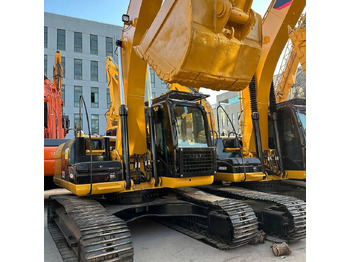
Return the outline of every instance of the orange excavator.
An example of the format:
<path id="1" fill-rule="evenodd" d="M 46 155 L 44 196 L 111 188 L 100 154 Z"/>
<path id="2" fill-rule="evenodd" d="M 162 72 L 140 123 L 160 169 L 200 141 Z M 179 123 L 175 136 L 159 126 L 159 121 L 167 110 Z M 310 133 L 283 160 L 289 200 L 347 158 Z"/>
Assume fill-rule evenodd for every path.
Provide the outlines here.
<path id="1" fill-rule="evenodd" d="M 55 65 L 53 69 L 54 83 L 52 83 L 44 74 L 44 167 L 45 189 L 51 188 L 53 185 L 54 163 L 54 154 L 58 146 L 66 141 L 65 137 L 68 132 L 69 124 L 69 120 L 68 116 L 63 115 L 62 85 L 63 69 L 61 62 L 61 55 L 60 51 L 56 51 L 55 58 Z"/>

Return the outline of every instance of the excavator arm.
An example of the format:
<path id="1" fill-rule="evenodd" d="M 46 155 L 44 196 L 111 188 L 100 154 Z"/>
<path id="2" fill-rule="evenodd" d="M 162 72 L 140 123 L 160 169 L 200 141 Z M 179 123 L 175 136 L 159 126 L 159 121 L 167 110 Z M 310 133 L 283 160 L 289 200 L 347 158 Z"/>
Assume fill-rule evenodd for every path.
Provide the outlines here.
<path id="1" fill-rule="evenodd" d="M 113 60 L 112 57 L 108 56 L 106 60 L 106 68 L 107 82 L 109 87 L 110 93 L 110 101 L 111 101 L 109 109 L 106 113 L 106 121 L 107 123 L 106 128 L 106 132 L 108 133 L 112 133 L 118 127 L 119 117 L 118 110 L 120 106 L 120 100 L 119 96 L 120 92 L 119 73 L 119 68 Z"/>
<path id="2" fill-rule="evenodd" d="M 53 67 L 53 71 L 54 85 L 58 88 L 59 96 L 62 97 L 62 85 L 63 73 L 63 69 L 61 61 L 62 60 L 60 51 L 56 51 L 55 56 L 55 66 Z"/>
<path id="3" fill-rule="evenodd" d="M 277 103 L 282 102 L 287 100 L 291 88 L 295 82 L 297 68 L 300 63 L 305 74 L 306 74 L 306 15 L 302 15 L 297 25 L 293 30 L 291 26 L 288 27 L 290 42 L 291 47 L 286 49 L 281 65 L 280 70 L 277 76 L 275 84 L 275 89 L 276 99 Z"/>
<path id="4" fill-rule="evenodd" d="M 294 27 L 298 20 L 305 6 L 306 2 L 305 0 L 277 0 L 272 2 L 263 19 L 262 29 L 264 36 L 262 48 L 262 54 L 255 72 L 256 82 L 256 93 L 255 95 L 258 102 L 257 105 L 259 116 L 259 122 L 261 130 L 261 138 L 262 150 L 268 150 L 268 110 L 270 89 L 274 71 L 280 55 L 288 39 L 288 26 Z M 255 142 L 252 119 L 248 116 L 252 114 L 250 101 L 251 95 L 248 88 L 243 91 L 244 124 L 243 122 L 243 143 L 244 147 L 254 154 L 257 152 Z"/>

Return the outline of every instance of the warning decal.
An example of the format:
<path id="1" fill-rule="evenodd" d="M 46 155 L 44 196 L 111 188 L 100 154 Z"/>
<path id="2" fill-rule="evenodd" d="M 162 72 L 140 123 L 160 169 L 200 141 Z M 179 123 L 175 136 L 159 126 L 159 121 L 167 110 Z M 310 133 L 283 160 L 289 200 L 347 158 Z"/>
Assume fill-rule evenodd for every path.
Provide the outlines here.
<path id="1" fill-rule="evenodd" d="M 293 0 L 276 0 L 275 4 L 274 4 L 273 8 L 279 10 L 283 9 L 291 4 Z"/>

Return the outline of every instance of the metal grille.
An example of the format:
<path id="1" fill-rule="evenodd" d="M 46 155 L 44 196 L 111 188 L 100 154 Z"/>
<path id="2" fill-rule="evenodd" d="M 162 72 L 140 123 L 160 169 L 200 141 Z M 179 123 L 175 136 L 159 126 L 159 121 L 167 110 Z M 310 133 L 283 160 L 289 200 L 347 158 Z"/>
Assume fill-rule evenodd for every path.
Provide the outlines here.
<path id="1" fill-rule="evenodd" d="M 215 148 L 180 148 L 180 177 L 203 176 L 209 176 L 215 174 L 216 166 L 216 157 Z"/>

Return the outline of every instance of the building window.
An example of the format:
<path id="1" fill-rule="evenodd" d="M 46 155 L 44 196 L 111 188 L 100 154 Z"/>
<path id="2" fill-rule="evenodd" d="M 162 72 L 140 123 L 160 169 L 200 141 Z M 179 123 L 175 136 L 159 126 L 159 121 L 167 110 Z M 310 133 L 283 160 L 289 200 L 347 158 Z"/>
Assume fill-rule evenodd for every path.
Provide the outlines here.
<path id="1" fill-rule="evenodd" d="M 99 107 L 98 88 L 96 87 L 91 87 L 91 107 L 93 108 L 97 108 Z"/>
<path id="2" fill-rule="evenodd" d="M 66 85 L 62 84 L 62 97 L 61 97 L 63 101 L 63 106 L 65 106 L 65 86 Z"/>
<path id="3" fill-rule="evenodd" d="M 155 71 L 154 73 L 153 69 L 150 68 L 149 71 L 150 69 L 150 82 L 151 84 L 150 85 L 152 89 L 155 88 Z"/>
<path id="4" fill-rule="evenodd" d="M 97 55 L 98 53 L 98 40 L 97 35 L 94 35 L 90 34 L 90 54 L 92 54 Z"/>
<path id="5" fill-rule="evenodd" d="M 77 80 L 82 80 L 82 60 L 80 59 L 74 59 L 74 79 Z"/>
<path id="6" fill-rule="evenodd" d="M 92 114 L 91 117 L 91 133 L 94 135 L 98 135 L 99 133 L 99 115 L 97 114 Z"/>
<path id="7" fill-rule="evenodd" d="M 110 91 L 108 87 L 106 90 L 106 94 L 107 108 L 109 108 L 111 102 L 110 95 Z"/>
<path id="8" fill-rule="evenodd" d="M 155 72 L 151 69 L 150 68 L 151 82 L 152 83 L 154 84 L 155 82 Z"/>
<path id="9" fill-rule="evenodd" d="M 152 98 L 156 97 L 155 96 L 155 92 L 152 92 Z"/>
<path id="10" fill-rule="evenodd" d="M 161 84 L 162 88 L 167 88 L 167 83 L 166 83 L 163 81 L 161 81 Z"/>
<path id="11" fill-rule="evenodd" d="M 74 86 L 74 105 L 75 107 L 79 107 L 80 97 L 82 94 L 82 87 L 80 86 Z"/>
<path id="12" fill-rule="evenodd" d="M 235 119 L 235 114 L 233 112 L 232 117 L 232 122 L 234 126 L 236 124 Z"/>
<path id="13" fill-rule="evenodd" d="M 47 56 L 45 53 L 44 58 L 44 74 L 47 74 Z"/>
<path id="14" fill-rule="evenodd" d="M 222 119 L 221 123 L 222 125 L 220 126 L 224 127 L 226 122 L 226 116 L 222 111 L 221 115 L 221 119 Z"/>
<path id="15" fill-rule="evenodd" d="M 78 130 L 80 129 L 80 115 L 78 114 L 74 114 L 74 129 L 76 125 L 77 129 Z M 83 125 L 82 125 L 81 125 L 81 129 L 83 129 Z M 81 124 L 82 124 L 84 123 L 82 122 Z"/>
<path id="16" fill-rule="evenodd" d="M 65 57 L 61 57 L 61 62 L 63 70 L 63 78 L 65 78 Z"/>
<path id="17" fill-rule="evenodd" d="M 66 43 L 65 34 L 65 30 L 61 29 L 57 29 L 57 49 L 60 50 L 66 50 Z"/>
<path id="18" fill-rule="evenodd" d="M 96 61 L 91 61 L 91 81 L 98 81 L 98 62 Z"/>
<path id="19" fill-rule="evenodd" d="M 113 57 L 113 39 L 110 37 L 106 37 L 106 56 L 110 56 Z"/>
<path id="20" fill-rule="evenodd" d="M 74 32 L 74 52 L 77 52 L 82 53 L 82 33 L 80 32 Z"/>
<path id="21" fill-rule="evenodd" d="M 47 48 L 48 46 L 48 29 L 45 25 L 44 27 L 44 48 Z"/>

